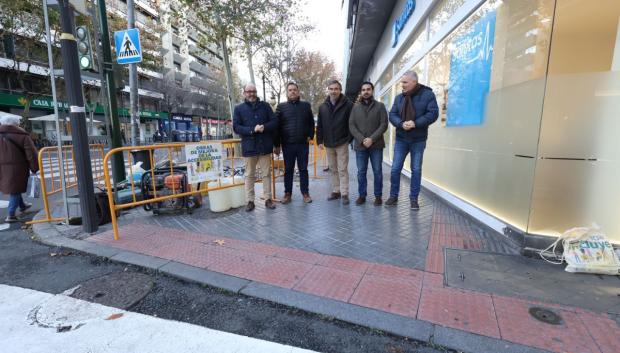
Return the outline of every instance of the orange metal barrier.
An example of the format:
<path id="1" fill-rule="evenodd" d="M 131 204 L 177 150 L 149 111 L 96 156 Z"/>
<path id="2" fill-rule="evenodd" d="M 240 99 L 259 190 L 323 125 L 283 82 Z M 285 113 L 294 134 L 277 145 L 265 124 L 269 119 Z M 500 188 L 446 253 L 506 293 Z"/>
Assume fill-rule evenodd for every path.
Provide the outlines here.
<path id="1" fill-rule="evenodd" d="M 75 172 L 75 153 L 72 145 L 64 145 L 61 150 L 62 158 L 59 158 L 58 147 L 55 146 L 45 147 L 39 150 L 38 161 L 41 184 L 41 198 L 43 199 L 45 215 L 44 219 L 27 222 L 27 224 L 62 221 L 64 218 L 52 218 L 50 208 L 49 197 L 62 191 L 63 187 L 62 183 L 60 163 L 61 159 L 63 161 L 65 185 L 67 189 L 77 186 L 77 176 Z M 97 184 L 103 185 L 104 175 L 103 161 L 105 152 L 103 144 L 91 144 L 89 147 L 93 180 Z M 48 191 L 48 181 L 50 187 Z"/>
<path id="2" fill-rule="evenodd" d="M 315 138 L 309 142 L 310 146 L 309 166 L 311 165 L 313 168 L 313 174 L 312 179 L 320 179 L 323 178 L 317 174 L 317 168 L 322 168 L 319 165 L 319 161 L 322 161 L 324 167 L 326 164 L 326 153 L 325 149 L 320 149 L 317 142 L 316 136 L 315 134 Z"/>
<path id="3" fill-rule="evenodd" d="M 117 216 L 117 211 L 130 208 L 188 196 L 199 195 L 206 192 L 235 187 L 243 184 L 243 178 L 237 183 L 235 179 L 235 160 L 240 159 L 239 153 L 240 140 L 236 139 L 234 140 L 226 140 L 220 141 L 227 152 L 224 160 L 229 160 L 231 164 L 233 183 L 222 187 L 221 178 L 218 178 L 218 186 L 213 188 L 209 187 L 208 183 L 204 183 L 205 187 L 194 190 L 190 186 L 189 191 L 180 192 L 173 182 L 171 186 L 172 192 L 168 195 L 157 195 L 157 190 L 155 182 L 155 168 L 154 155 L 156 151 L 166 151 L 169 163 L 170 173 L 174 176 L 173 154 L 179 156 L 186 145 L 199 144 L 201 143 L 178 143 L 162 144 L 143 146 L 132 146 L 116 148 L 109 151 L 105 156 L 103 160 L 103 165 L 108 166 L 113 155 L 120 153 L 126 153 L 129 161 L 129 165 L 133 165 L 130 151 L 148 151 L 150 163 L 153 168 L 150 172 L 152 185 L 150 186 L 153 197 L 145 200 L 137 200 L 133 175 L 133 171 L 129 168 L 129 177 L 131 188 L 132 202 L 117 204 L 114 198 L 114 190 L 112 186 L 111 168 L 104 168 L 104 178 L 109 205 L 114 237 L 115 241 L 119 239 Z M 209 143 L 216 143 L 219 141 L 209 141 Z"/>

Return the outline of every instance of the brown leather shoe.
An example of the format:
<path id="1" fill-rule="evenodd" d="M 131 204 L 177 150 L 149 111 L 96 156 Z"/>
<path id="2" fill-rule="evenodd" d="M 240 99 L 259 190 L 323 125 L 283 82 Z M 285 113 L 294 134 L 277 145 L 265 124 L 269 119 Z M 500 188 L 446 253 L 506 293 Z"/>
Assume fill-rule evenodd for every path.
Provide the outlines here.
<path id="1" fill-rule="evenodd" d="M 308 193 L 304 193 L 306 194 L 303 194 L 303 202 L 306 203 L 311 203 L 312 201 L 312 199 Z"/>
<path id="2" fill-rule="evenodd" d="M 287 204 L 291 202 L 291 193 L 285 193 L 285 194 L 281 202 L 283 204 Z"/>
<path id="3" fill-rule="evenodd" d="M 265 202 L 265 207 L 268 209 L 275 209 L 276 207 L 272 200 L 271 199 L 267 199 Z"/>
<path id="4" fill-rule="evenodd" d="M 380 197 L 376 197 L 374 201 L 374 205 L 377 206 L 381 206 L 382 204 L 382 199 Z"/>
<path id="5" fill-rule="evenodd" d="M 337 200 L 335 199 L 340 199 L 341 197 L 341 193 L 337 192 L 332 192 L 328 198 L 327 199 L 328 201 Z"/>
<path id="6" fill-rule="evenodd" d="M 255 209 L 255 205 L 253 201 L 249 201 L 247 204 L 245 209 L 247 213 L 248 212 L 253 211 Z"/>
<path id="7" fill-rule="evenodd" d="M 366 202 L 366 198 L 362 196 L 361 196 L 357 198 L 355 202 L 357 205 L 361 205 L 365 203 Z"/>
<path id="8" fill-rule="evenodd" d="M 345 205 L 349 205 L 350 202 L 349 199 L 348 195 L 343 195 L 342 198 L 342 204 Z"/>

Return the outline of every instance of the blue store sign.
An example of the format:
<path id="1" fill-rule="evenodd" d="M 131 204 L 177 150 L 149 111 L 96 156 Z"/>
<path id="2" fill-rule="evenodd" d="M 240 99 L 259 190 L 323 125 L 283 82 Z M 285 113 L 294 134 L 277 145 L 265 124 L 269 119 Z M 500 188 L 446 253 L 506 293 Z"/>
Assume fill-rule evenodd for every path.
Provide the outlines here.
<path id="1" fill-rule="evenodd" d="M 408 20 L 414 11 L 416 4 L 415 0 L 408 0 L 406 3 L 402 13 L 394 23 L 392 29 L 392 47 L 396 46 L 398 42 L 399 36 Z"/>
<path id="2" fill-rule="evenodd" d="M 454 49 L 451 57 L 449 82 L 447 100 L 447 126 L 455 126 L 478 125 L 482 124 L 485 113 L 486 102 L 490 86 L 491 69 L 492 63 L 496 12 L 492 11 L 483 17 L 465 33 L 454 40 Z"/>

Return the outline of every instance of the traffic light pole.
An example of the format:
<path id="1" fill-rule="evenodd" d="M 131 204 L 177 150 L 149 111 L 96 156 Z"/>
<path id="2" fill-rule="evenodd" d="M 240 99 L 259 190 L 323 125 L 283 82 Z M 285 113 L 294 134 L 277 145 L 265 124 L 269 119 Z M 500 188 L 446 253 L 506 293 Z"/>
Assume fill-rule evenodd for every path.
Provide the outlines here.
<path id="1" fill-rule="evenodd" d="M 136 146 L 140 144 L 140 134 L 139 125 L 140 125 L 138 109 L 138 87 L 137 64 L 133 63 L 129 65 L 130 96 L 131 116 L 131 135 L 132 145 Z M 128 29 L 133 29 L 135 25 L 134 4 L 134 0 L 127 0 L 127 13 Z"/>
<path id="2" fill-rule="evenodd" d="M 116 87 L 114 75 L 114 69 L 112 60 L 111 49 L 107 19 L 107 14 L 105 0 L 97 0 L 98 12 L 101 40 L 101 44 L 103 55 L 103 67 L 104 85 L 107 97 L 107 103 L 106 108 L 109 118 L 109 123 L 106 128 L 111 138 L 111 148 L 122 147 L 121 131 L 118 113 L 118 107 L 116 97 Z M 116 153 L 112 158 L 112 167 L 114 183 L 115 185 L 126 179 L 124 161 L 124 157 L 122 153 Z"/>
<path id="3" fill-rule="evenodd" d="M 94 190 L 88 139 L 86 131 L 86 122 L 84 100 L 81 88 L 82 83 L 78 55 L 76 38 L 73 34 L 73 10 L 68 0 L 59 0 L 61 27 L 61 34 L 60 38 L 66 89 L 70 107 L 70 119 L 72 130 L 72 138 L 78 187 L 83 229 L 85 232 L 92 233 L 98 229 L 98 224 L 96 216 Z"/>

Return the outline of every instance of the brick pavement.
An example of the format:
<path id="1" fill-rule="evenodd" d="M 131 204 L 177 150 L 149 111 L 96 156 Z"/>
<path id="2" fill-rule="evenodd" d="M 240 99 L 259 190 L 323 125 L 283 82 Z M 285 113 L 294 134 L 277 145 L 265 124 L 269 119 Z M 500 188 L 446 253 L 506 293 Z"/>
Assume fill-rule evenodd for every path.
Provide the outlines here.
<path id="1" fill-rule="evenodd" d="M 120 229 L 121 240 L 115 242 L 110 231 L 91 236 L 89 241 L 170 260 L 221 273 L 386 312 L 439 325 L 555 352 L 595 352 L 608 353 L 620 351 L 620 329 L 617 322 L 605 314 L 554 304 L 537 302 L 511 297 L 447 287 L 444 283 L 444 251 L 445 247 L 516 254 L 518 250 L 511 242 L 479 226 L 431 195 L 423 193 L 421 212 L 409 211 L 404 197 L 396 208 L 375 207 L 371 204 L 346 206 L 323 200 L 327 193 L 326 180 L 312 182 L 311 189 L 316 202 L 306 206 L 297 195 L 291 205 L 279 205 L 275 211 L 267 210 L 260 206 L 250 215 L 238 209 L 215 215 L 204 209 L 192 215 L 152 216 L 141 211 L 133 211 L 133 216 L 124 220 Z M 555 326 L 539 322 L 530 317 L 527 310 L 533 306 L 542 306 L 562 315 L 563 324 Z"/>

